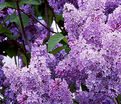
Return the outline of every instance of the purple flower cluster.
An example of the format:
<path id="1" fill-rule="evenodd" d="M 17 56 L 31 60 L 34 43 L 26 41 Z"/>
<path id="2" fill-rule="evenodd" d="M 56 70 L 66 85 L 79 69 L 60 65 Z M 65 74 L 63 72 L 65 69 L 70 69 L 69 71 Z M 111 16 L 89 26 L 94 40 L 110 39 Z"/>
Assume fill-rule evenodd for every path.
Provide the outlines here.
<path id="1" fill-rule="evenodd" d="M 70 86 L 71 84 L 79 82 L 79 84 L 84 83 L 85 83 L 85 80 L 87 76 L 83 69 L 83 67 L 82 62 L 79 58 L 80 53 L 84 50 L 88 50 L 90 47 L 86 45 L 85 41 L 86 43 L 86 41 L 81 38 L 80 37 L 79 41 L 75 41 L 71 47 L 71 50 L 68 56 L 62 61 L 60 61 L 60 62 L 56 68 L 55 70 L 59 77 L 61 77 L 65 79 Z"/>
<path id="2" fill-rule="evenodd" d="M 112 99 L 107 96 L 102 95 L 104 94 L 91 92 L 81 91 L 77 91 L 75 94 L 75 98 L 79 104 L 115 104 Z"/>
<path id="3" fill-rule="evenodd" d="M 0 57 L 0 93 L 3 97 L 4 98 L 0 98 L 0 101 L 2 101 L 2 104 L 9 104 L 10 103 L 17 104 L 16 97 L 12 90 L 9 88 L 10 83 L 9 82 L 6 78 L 4 73 L 2 69 L 3 64 L 2 61 L 4 58 L 1 54 Z"/>
<path id="4" fill-rule="evenodd" d="M 62 15 L 64 4 L 67 3 L 73 4 L 76 8 L 78 8 L 78 4 L 77 0 L 49 0 L 49 4 L 54 10 L 57 14 L 60 14 L 61 13 Z"/>
<path id="5" fill-rule="evenodd" d="M 121 30 L 121 4 L 120 0 L 60 0 L 49 0 L 49 5 L 53 7 L 55 12 L 60 13 L 63 11 L 64 23 L 65 28 L 68 34 L 68 44 L 71 49 L 68 55 L 66 54 L 64 50 L 61 51 L 55 55 L 47 53 L 47 49 L 46 45 L 42 45 L 43 41 L 46 37 L 48 33 L 47 29 L 38 23 L 30 23 L 25 29 L 29 40 L 32 40 L 31 45 L 32 46 L 31 53 L 30 65 L 27 67 L 18 68 L 18 67 L 14 65 L 10 65 L 6 63 L 4 65 L 1 69 L 0 76 L 0 83 L 5 81 L 1 78 L 5 78 L 10 84 L 10 89 L 6 89 L 6 96 L 11 96 L 9 101 L 16 97 L 19 104 L 72 104 L 75 102 L 78 104 L 112 104 L 116 103 L 115 99 L 121 92 Z M 25 8 L 30 8 L 30 5 L 26 5 L 22 8 L 26 13 L 30 12 Z M 13 13 L 13 10 L 8 10 L 9 15 Z M 46 26 L 46 23 L 42 20 L 41 22 Z M 61 46 L 59 43 L 55 48 Z M 86 87 L 85 89 L 82 87 Z M 5 74 L 5 76 L 2 75 Z"/>
<path id="6" fill-rule="evenodd" d="M 77 87 L 81 87 L 81 83 L 82 84 L 86 85 L 90 92 L 86 92 L 84 98 L 81 98 L 84 92 L 82 91 L 80 92 L 82 95 L 78 96 L 80 100 L 78 104 L 96 104 L 99 100 L 100 104 L 106 103 L 113 104 L 112 102 L 114 102 L 108 97 L 114 98 L 118 96 L 121 92 L 121 73 L 120 69 L 121 59 L 121 45 L 120 41 L 121 37 L 120 28 L 120 5 L 116 6 L 116 8 L 111 9 L 107 6 L 107 2 L 109 1 L 105 1 L 105 2 L 101 0 L 97 1 L 93 0 L 89 1 L 84 1 L 86 2 L 79 1 L 79 9 L 76 9 L 73 5 L 69 4 L 65 4 L 64 9 L 64 13 L 65 27 L 69 35 L 68 37 L 69 43 L 71 50 L 67 58 L 60 62 L 58 66 L 56 68 L 56 72 L 60 78 L 62 78 L 66 80 L 69 85 L 75 82 Z M 108 22 L 106 24 L 105 22 L 107 18 L 104 11 L 107 9 L 110 9 L 109 18 Z M 87 95 L 87 97 L 90 96 L 89 100 L 85 99 Z M 117 28 L 111 26 L 117 26 L 115 25 L 119 26 Z M 109 25 L 112 24 L 113 23 L 113 25 Z M 92 98 L 92 103 L 91 101 Z"/>
<path id="7" fill-rule="evenodd" d="M 2 87 L 5 77 L 2 70 L 3 62 L 2 64 L 3 56 L 0 55 L 0 87 Z"/>
<path id="8" fill-rule="evenodd" d="M 121 16 L 121 5 L 117 8 L 116 8 L 114 12 L 109 16 L 109 20 L 108 23 L 112 30 L 112 31 L 119 30 L 117 31 L 121 32 L 121 18 L 120 20 Z"/>
<path id="9" fill-rule="evenodd" d="M 50 91 L 49 92 L 50 98 L 52 102 L 51 104 L 60 104 L 58 103 L 63 104 L 73 104 L 71 93 L 68 88 L 68 85 L 64 79 L 62 82 L 62 80 L 58 78 L 56 79 L 54 80 L 56 81 L 51 81 L 50 86 Z"/>
<path id="10" fill-rule="evenodd" d="M 51 77 L 51 71 L 49 68 L 48 62 L 50 62 L 55 59 L 53 55 L 47 53 L 46 50 L 46 45 L 42 46 L 42 40 L 36 39 L 36 40 L 32 46 L 31 59 L 31 60 L 30 64 L 28 68 L 24 67 L 23 68 L 19 68 L 14 65 L 13 66 L 11 65 L 5 64 L 3 68 L 2 68 L 5 74 L 11 85 L 10 86 L 10 87 L 16 95 L 17 96 L 17 100 L 19 104 L 55 104 L 60 103 L 64 104 L 68 103 L 71 104 L 72 102 L 71 94 L 68 88 L 67 89 L 68 85 L 66 82 L 67 81 L 61 81 L 61 79 L 57 79 L 53 80 Z M 63 96 L 62 95 L 66 93 L 65 97 Z M 50 93 L 53 93 L 53 97 L 51 96 L 52 94 Z M 54 93 L 55 90 L 55 95 Z M 58 89 L 55 89 L 56 88 Z M 63 92 L 64 91 L 66 92 Z M 60 95 L 61 93 L 61 96 Z"/>

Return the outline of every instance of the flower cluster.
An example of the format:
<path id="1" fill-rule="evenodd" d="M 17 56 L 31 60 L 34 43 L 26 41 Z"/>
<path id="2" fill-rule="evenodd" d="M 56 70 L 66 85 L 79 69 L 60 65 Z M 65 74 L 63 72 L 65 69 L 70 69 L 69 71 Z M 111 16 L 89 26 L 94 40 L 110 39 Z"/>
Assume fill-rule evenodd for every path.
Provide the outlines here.
<path id="1" fill-rule="evenodd" d="M 67 81 L 61 81 L 61 79 L 52 79 L 51 75 L 51 71 L 49 68 L 48 62 L 50 62 L 53 60 L 54 60 L 53 56 L 47 53 L 46 50 L 46 45 L 42 46 L 42 40 L 37 39 L 33 45 L 32 44 L 31 60 L 30 64 L 28 68 L 24 67 L 23 68 L 19 68 L 14 65 L 13 66 L 11 65 L 5 64 L 3 68 L 2 68 L 5 74 L 11 85 L 10 86 L 10 87 L 13 91 L 16 94 L 18 103 L 23 104 L 53 104 L 51 103 L 56 104 L 60 103 L 64 104 L 68 103 L 71 104 L 72 102 L 71 94 L 68 88 L 67 88 L 68 86 L 66 82 Z M 64 98 L 63 94 L 66 94 Z M 51 93 L 53 93 L 53 96 L 52 95 Z M 55 91 L 56 94 L 54 94 Z M 63 93 L 62 94 L 61 93 L 62 91 Z M 55 89 L 56 88 L 58 89 Z M 63 91 L 66 91 L 64 92 Z M 59 99 L 56 99 L 57 98 Z"/>
<path id="2" fill-rule="evenodd" d="M 66 80 L 69 85 L 75 82 L 77 87 L 81 87 L 81 84 L 86 85 L 89 90 L 89 92 L 84 93 L 86 92 L 81 91 L 77 98 L 79 98 L 79 104 L 96 104 L 96 102 L 100 102 L 100 104 L 107 103 L 105 102 L 112 104 L 113 101 L 108 97 L 114 98 L 118 96 L 121 92 L 121 78 L 120 63 L 121 63 L 120 59 L 121 53 L 120 54 L 121 49 L 121 45 L 120 40 L 121 36 L 120 29 L 120 6 L 118 1 L 111 4 L 109 4 L 113 6 L 112 7 L 108 6 L 108 1 L 100 1 L 102 0 L 97 1 L 95 0 L 82 2 L 79 0 L 79 9 L 76 9 L 73 5 L 69 4 L 65 4 L 64 9 L 64 11 L 65 27 L 69 35 L 68 37 L 71 50 L 67 58 L 60 62 L 58 66 L 56 68 L 56 72 L 60 78 L 62 78 Z M 106 21 L 107 17 L 105 13 L 105 10 L 109 14 L 110 14 L 108 19 L 106 23 Z M 83 100 L 87 97 L 86 96 L 90 98 L 87 100 Z M 117 28 L 111 26 L 115 26 L 118 24 Z M 111 22 L 113 21 L 117 21 L 115 23 Z M 113 23 L 113 25 L 109 24 Z"/>
<path id="3" fill-rule="evenodd" d="M 48 34 L 48 30 L 44 27 L 37 23 L 29 23 L 28 27 L 25 28 L 28 40 L 31 40 L 31 47 L 32 45 L 30 64 L 26 67 L 19 68 L 19 67 L 5 63 L 3 67 L 0 67 L 0 82 L 0 86 L 4 86 L 1 83 L 5 83 L 4 79 L 10 83 L 10 89 L 6 90 L 5 96 L 9 96 L 9 102 L 13 102 L 16 104 L 16 98 L 18 103 L 19 104 L 74 104 L 72 103 L 81 104 L 113 104 L 117 103 L 117 96 L 121 94 L 121 4 L 120 0 L 49 0 L 49 4 L 59 15 L 63 10 L 64 23 L 65 29 L 68 34 L 67 38 L 68 40 L 67 44 L 71 49 L 68 55 L 63 50 L 54 55 L 47 52 L 47 48 L 45 44 L 43 46 L 43 41 Z M 25 5 L 21 8 L 27 13 L 31 13 L 25 8 L 30 8 L 32 5 Z M 61 43 L 66 44 L 61 41 L 53 50 L 58 47 L 63 46 L 59 44 Z M 13 14 L 13 10 L 8 10 L 9 15 Z M 47 25 L 42 19 L 41 21 L 46 27 Z M 50 36 L 54 35 L 50 33 Z"/>
<path id="4" fill-rule="evenodd" d="M 73 4 L 76 8 L 78 8 L 78 4 L 77 0 L 49 0 L 49 4 L 54 10 L 57 14 L 61 14 L 60 13 L 62 14 L 64 5 L 65 3 L 69 3 Z"/>
<path id="5" fill-rule="evenodd" d="M 112 99 L 108 97 L 103 95 L 104 94 L 91 92 L 82 91 L 78 91 L 77 93 L 76 91 L 75 97 L 76 95 L 76 99 L 79 104 L 115 104 Z"/>

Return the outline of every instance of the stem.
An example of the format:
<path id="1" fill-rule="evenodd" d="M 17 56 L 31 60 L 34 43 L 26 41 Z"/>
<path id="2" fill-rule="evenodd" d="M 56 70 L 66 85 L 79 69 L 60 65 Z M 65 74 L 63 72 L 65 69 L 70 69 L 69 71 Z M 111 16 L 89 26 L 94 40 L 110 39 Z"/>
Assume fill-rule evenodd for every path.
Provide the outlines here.
<path id="1" fill-rule="evenodd" d="M 47 27 L 37 19 L 34 15 L 25 13 L 24 11 L 20 9 L 21 11 L 29 17 L 31 17 L 39 23 L 49 31 L 53 33 L 57 33 L 55 32 L 51 30 L 49 30 L 51 29 Z"/>
<path id="2" fill-rule="evenodd" d="M 120 102 L 119 102 L 118 98 L 114 98 L 115 104 L 120 104 Z"/>
<path id="3" fill-rule="evenodd" d="M 19 18 L 21 25 L 22 30 L 24 39 L 25 39 L 31 51 L 31 47 L 28 40 L 27 41 L 26 33 L 25 32 L 23 23 L 22 18 L 20 11 L 19 4 L 19 0 L 16 0 L 17 9 Z"/>
<path id="4" fill-rule="evenodd" d="M 17 63 L 16 56 L 14 56 L 15 65 L 17 66 Z"/>
<path id="5" fill-rule="evenodd" d="M 18 57 L 18 68 L 19 66 L 19 55 Z"/>
<path id="6" fill-rule="evenodd" d="M 31 17 L 39 23 L 49 31 L 53 33 L 57 33 L 55 32 L 51 30 L 49 30 L 51 29 L 47 27 L 37 19 L 34 15 L 25 13 L 24 11 L 19 8 L 19 10 L 25 14 L 30 18 Z M 12 7 L 10 8 L 15 9 L 17 8 L 12 8 Z"/>
<path id="7" fill-rule="evenodd" d="M 117 102 L 117 104 L 121 104 L 120 103 L 117 97 L 115 98 Z"/>
<path id="8" fill-rule="evenodd" d="M 38 22 L 50 32 L 55 33 L 57 32 L 55 32 L 51 30 L 49 30 L 51 29 L 47 27 L 38 20 L 35 16 L 31 15 L 34 19 Z"/>
<path id="9" fill-rule="evenodd" d="M 56 23 L 55 21 L 55 23 L 57 32 L 59 32 L 58 27 Z"/>
<path id="10" fill-rule="evenodd" d="M 45 0 L 45 12 L 46 20 L 47 28 L 51 29 L 50 28 L 49 17 L 48 8 L 49 10 L 48 5 L 48 4 L 47 0 Z M 50 32 L 48 31 L 47 37 L 44 39 L 43 43 L 45 43 L 49 40 L 50 36 Z"/>

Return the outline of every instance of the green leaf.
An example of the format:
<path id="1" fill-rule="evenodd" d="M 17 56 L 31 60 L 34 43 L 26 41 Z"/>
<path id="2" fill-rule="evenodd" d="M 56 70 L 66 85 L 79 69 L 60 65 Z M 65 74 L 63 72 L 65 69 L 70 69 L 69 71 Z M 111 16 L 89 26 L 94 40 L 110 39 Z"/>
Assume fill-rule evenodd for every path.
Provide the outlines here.
<path id="1" fill-rule="evenodd" d="M 70 45 L 64 45 L 65 49 L 65 51 L 68 55 L 71 49 L 69 46 Z"/>
<path id="2" fill-rule="evenodd" d="M 54 55 L 58 53 L 59 52 L 64 49 L 64 46 L 60 47 L 59 47 L 52 51 L 50 53 Z"/>
<path id="3" fill-rule="evenodd" d="M 20 36 L 18 35 L 5 34 L 6 35 L 8 39 L 13 40 L 18 38 Z"/>
<path id="4" fill-rule="evenodd" d="M 89 93 L 89 89 L 87 88 L 88 87 L 82 84 L 81 85 L 82 91 L 88 91 Z"/>
<path id="5" fill-rule="evenodd" d="M 67 31 L 63 30 L 61 33 L 65 36 L 67 36 L 68 35 Z"/>
<path id="6" fill-rule="evenodd" d="M 4 9 L 6 7 L 16 8 L 16 3 L 14 2 L 2 2 L 4 3 L 0 3 L 0 11 Z"/>
<path id="7" fill-rule="evenodd" d="M 42 5 L 36 6 L 34 7 L 36 16 L 41 16 L 44 20 L 45 21 L 46 21 L 45 8 L 45 3 L 44 2 L 40 4 Z M 51 25 L 53 21 L 53 15 L 51 11 L 51 9 L 52 8 L 48 7 L 48 11 L 49 23 Z"/>
<path id="8" fill-rule="evenodd" d="M 15 11 L 13 14 L 9 16 L 10 23 L 11 22 L 16 22 L 14 23 L 18 24 L 18 25 L 21 30 L 21 25 L 20 20 L 18 14 L 17 16 Z M 29 21 L 29 19 L 27 15 L 23 14 L 21 14 L 24 27 L 26 27 Z"/>
<path id="9" fill-rule="evenodd" d="M 20 56 L 20 51 L 22 52 L 24 52 L 20 50 L 19 46 L 17 45 L 20 43 L 13 40 L 8 40 L 10 41 L 6 40 L 0 43 L 0 54 L 5 55 L 3 56 L 7 56 L 7 55 L 12 58 L 13 56 L 17 56 L 18 55 L 18 51 Z"/>
<path id="10" fill-rule="evenodd" d="M 25 55 L 23 55 L 23 61 L 26 66 L 27 64 L 27 60 Z"/>
<path id="11" fill-rule="evenodd" d="M 80 99 L 73 99 L 73 104 L 79 104 Z"/>
<path id="12" fill-rule="evenodd" d="M 59 22 L 60 20 L 64 20 L 63 19 L 62 15 L 58 15 L 56 18 L 56 22 Z"/>
<path id="13" fill-rule="evenodd" d="M 10 16 L 9 14 L 4 20 L 4 22 L 7 22 L 9 20 Z"/>
<path id="14" fill-rule="evenodd" d="M 39 17 L 40 15 L 41 17 L 39 6 L 41 5 L 34 5 L 33 8 L 34 6 L 34 10 L 35 16 Z M 41 11 L 43 11 L 42 9 Z"/>
<path id="15" fill-rule="evenodd" d="M 63 41 L 68 44 L 68 41 L 66 37 L 65 38 L 64 36 Z"/>
<path id="16" fill-rule="evenodd" d="M 26 54 L 23 54 L 23 61 L 25 66 L 28 65 L 30 61 L 31 57 L 31 53 L 27 52 L 27 54 L 29 58 L 29 60 L 26 59 L 28 58 L 24 55 Z M 29 61 L 28 63 L 27 61 L 28 61 Z"/>
<path id="17" fill-rule="evenodd" d="M 76 83 L 72 83 L 69 87 L 71 92 L 73 92 L 71 93 L 75 92 L 76 88 Z"/>
<path id="18" fill-rule="evenodd" d="M 24 26 L 25 27 L 26 27 L 29 21 L 29 17 L 27 15 L 23 14 L 21 14 Z"/>
<path id="19" fill-rule="evenodd" d="M 7 36 L 8 39 L 13 40 L 19 37 L 19 35 L 12 35 L 12 32 L 5 27 L 4 24 L 0 24 L 0 32 L 2 33 L 6 36 Z"/>
<path id="20" fill-rule="evenodd" d="M 60 42 L 64 37 L 62 34 L 58 33 L 56 34 L 51 37 L 50 38 L 48 42 L 48 52 L 50 52 L 56 45 L 56 44 Z"/>
<path id="21" fill-rule="evenodd" d="M 17 39 L 19 36 L 20 35 L 10 35 L 9 38 L 11 40 Z"/>
<path id="22" fill-rule="evenodd" d="M 7 29 L 4 25 L 5 24 L 0 24 L 0 32 L 6 34 L 12 34 L 10 30 Z"/>
<path id="23" fill-rule="evenodd" d="M 8 55 L 8 56 L 12 58 L 13 56 L 17 56 L 17 51 L 18 51 L 16 47 L 14 46 L 9 46 L 6 51 L 6 52 Z"/>
<path id="24" fill-rule="evenodd" d="M 7 4 L 9 3 L 3 2 L 5 3 L 0 3 L 0 11 L 9 5 Z"/>
<path id="25" fill-rule="evenodd" d="M 39 5 L 40 5 L 40 0 L 21 0 L 21 3 L 26 4 Z"/>

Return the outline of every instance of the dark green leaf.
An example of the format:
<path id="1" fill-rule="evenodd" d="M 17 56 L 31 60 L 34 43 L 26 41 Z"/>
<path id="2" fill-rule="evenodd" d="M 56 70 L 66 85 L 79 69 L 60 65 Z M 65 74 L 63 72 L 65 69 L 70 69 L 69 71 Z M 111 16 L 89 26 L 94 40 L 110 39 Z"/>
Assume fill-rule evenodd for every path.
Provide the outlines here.
<path id="1" fill-rule="evenodd" d="M 28 55 L 29 60 L 30 58 L 30 53 L 27 53 L 26 49 L 24 52 L 23 50 L 25 49 L 23 48 L 24 46 L 20 44 L 20 43 L 13 40 L 6 40 L 2 42 L 0 42 L 0 54 L 5 55 L 3 56 L 7 56 L 7 55 L 12 58 L 14 56 L 19 56 L 23 54 L 25 54 L 25 51 Z M 20 49 L 20 47 L 21 47 L 21 48 Z"/>
<path id="2" fill-rule="evenodd" d="M 60 20 L 64 20 L 63 19 L 62 15 L 58 15 L 56 18 L 56 22 L 59 22 Z"/>
<path id="3" fill-rule="evenodd" d="M 36 16 L 38 17 L 41 16 L 39 7 L 41 6 L 39 5 L 35 5 L 33 6 L 34 8 L 35 17 Z M 41 11 L 43 11 L 42 9 Z"/>
<path id="4" fill-rule="evenodd" d="M 27 15 L 23 14 L 20 15 L 22 15 L 22 19 L 24 26 L 25 27 L 26 27 L 29 21 L 29 17 Z"/>
<path id="5" fill-rule="evenodd" d="M 63 41 L 68 44 L 68 41 L 66 37 L 65 38 L 64 36 Z"/>
<path id="6" fill-rule="evenodd" d="M 89 91 L 89 89 L 87 88 L 88 87 L 82 84 L 81 85 L 82 91 Z"/>
<path id="7" fill-rule="evenodd" d="M 75 102 L 72 104 L 80 104 L 76 102 Z"/>
<path id="8" fill-rule="evenodd" d="M 68 35 L 67 31 L 63 30 L 61 33 L 65 36 L 67 36 Z"/>
<path id="9" fill-rule="evenodd" d="M 17 51 L 18 51 L 16 47 L 14 46 L 9 46 L 6 51 L 6 52 L 8 55 L 8 56 L 12 58 L 13 56 L 17 56 Z"/>
<path id="10" fill-rule="evenodd" d="M 73 104 L 79 104 L 80 99 L 73 99 Z"/>
<path id="11" fill-rule="evenodd" d="M 13 40 L 19 37 L 19 35 L 12 35 L 11 31 L 7 29 L 4 25 L 5 24 L 0 24 L 0 33 L 2 33 L 6 36 L 7 36 L 8 39 Z"/>
<path id="12" fill-rule="evenodd" d="M 3 2 L 5 3 L 0 3 L 0 11 L 9 5 L 7 4 L 9 3 Z"/>
<path id="13" fill-rule="evenodd" d="M 72 83 L 69 88 L 70 88 L 70 90 L 72 93 L 75 92 L 76 88 L 76 83 Z"/>
<path id="14" fill-rule="evenodd" d="M 8 21 L 10 17 L 10 15 L 8 15 L 4 20 L 4 22 Z"/>
<path id="15" fill-rule="evenodd" d="M 21 30 L 21 25 L 20 20 L 18 14 L 17 16 L 15 11 L 14 14 L 10 15 L 9 18 L 10 22 L 16 22 L 14 23 L 18 24 L 18 25 Z M 29 21 L 29 19 L 27 15 L 23 14 L 21 14 L 24 27 L 26 27 Z"/>
<path id="16" fill-rule="evenodd" d="M 31 56 L 32 55 L 28 52 L 27 54 L 29 58 L 29 60 L 27 60 L 27 58 L 23 53 L 23 61 L 25 66 L 29 64 Z M 28 61 L 29 61 L 29 62 L 28 63 Z"/>
<path id="17" fill-rule="evenodd" d="M 65 51 L 68 55 L 71 49 L 69 46 L 70 45 L 64 45 L 65 49 Z"/>
<path id="18" fill-rule="evenodd" d="M 14 2 L 2 2 L 4 3 L 0 3 L 0 11 L 4 9 L 6 7 L 16 8 L 16 3 Z"/>
<path id="19" fill-rule="evenodd" d="M 26 66 L 27 64 L 27 60 L 25 55 L 23 55 L 23 61 Z"/>
<path id="20" fill-rule="evenodd" d="M 0 24 L 0 32 L 6 34 L 13 34 L 10 32 L 11 31 L 7 29 L 4 25 L 5 24 Z"/>
<path id="21" fill-rule="evenodd" d="M 21 3 L 26 4 L 39 5 L 40 5 L 40 0 L 21 0 Z"/>
<path id="22" fill-rule="evenodd" d="M 37 16 L 41 16 L 46 22 L 45 8 L 45 3 L 44 2 L 40 4 L 42 5 L 40 5 L 35 7 L 36 9 L 35 8 L 35 13 Z M 48 7 L 48 11 L 49 21 L 50 26 L 51 25 L 53 21 L 53 15 L 51 11 L 51 9 L 52 8 Z"/>
<path id="23" fill-rule="evenodd" d="M 11 40 L 17 39 L 19 36 L 20 35 L 10 35 L 9 38 Z"/>
<path id="24" fill-rule="evenodd" d="M 64 37 L 62 34 L 58 33 L 56 34 L 51 37 L 50 38 L 48 42 L 48 52 L 50 52 L 56 45 L 56 44 L 60 42 Z"/>
<path id="25" fill-rule="evenodd" d="M 64 46 L 60 47 L 59 47 L 50 52 L 50 53 L 54 55 L 58 53 L 59 52 L 64 49 Z"/>

